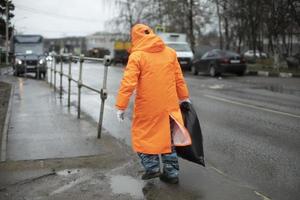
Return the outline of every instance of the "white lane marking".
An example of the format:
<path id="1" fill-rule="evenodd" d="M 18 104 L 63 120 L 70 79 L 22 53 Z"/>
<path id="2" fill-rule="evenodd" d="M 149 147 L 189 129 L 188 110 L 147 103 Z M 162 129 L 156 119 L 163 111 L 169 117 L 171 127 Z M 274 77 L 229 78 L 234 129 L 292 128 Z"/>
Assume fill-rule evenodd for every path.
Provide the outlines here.
<path id="1" fill-rule="evenodd" d="M 255 194 L 261 197 L 262 197 L 263 200 L 271 200 L 271 199 L 260 193 L 256 191 L 254 191 Z"/>
<path id="2" fill-rule="evenodd" d="M 212 166 L 209 167 L 218 173 L 224 176 L 228 176 L 220 170 Z"/>
<path id="3" fill-rule="evenodd" d="M 220 89 L 224 88 L 224 84 L 217 84 L 209 86 L 210 89 Z"/>
<path id="4" fill-rule="evenodd" d="M 258 196 L 262 198 L 262 200 L 272 200 L 261 193 L 258 192 L 254 190 L 253 192 Z M 227 177 L 229 176 L 220 170 L 212 166 L 209 167 L 218 173 L 223 176 Z"/>
<path id="5" fill-rule="evenodd" d="M 256 109 L 265 111 L 269 112 L 283 115 L 296 118 L 300 118 L 300 116 L 298 115 L 293 114 L 285 112 L 278 111 L 266 108 L 264 108 L 262 107 L 249 104 L 242 103 L 240 102 L 227 99 L 215 96 L 209 95 L 203 95 L 206 97 L 217 100 L 225 102 L 234 104 L 242 106 Z"/>

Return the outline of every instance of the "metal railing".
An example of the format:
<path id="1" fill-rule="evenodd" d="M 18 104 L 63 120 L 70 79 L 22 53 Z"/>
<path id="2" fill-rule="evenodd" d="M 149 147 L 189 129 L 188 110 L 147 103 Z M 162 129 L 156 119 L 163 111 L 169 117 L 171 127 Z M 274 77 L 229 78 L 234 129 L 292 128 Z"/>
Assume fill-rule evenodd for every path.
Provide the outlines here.
<path id="1" fill-rule="evenodd" d="M 57 72 L 59 75 L 59 95 L 62 99 L 63 91 L 63 85 L 62 80 L 65 76 L 68 80 L 68 91 L 67 89 L 68 96 L 67 103 L 68 107 L 72 106 L 71 105 L 71 81 L 77 83 L 78 90 L 77 107 L 77 118 L 80 119 L 81 107 L 81 91 L 82 87 L 86 88 L 90 90 L 99 94 L 101 99 L 100 112 L 98 126 L 98 132 L 97 137 L 101 139 L 102 126 L 103 122 L 104 106 L 105 101 L 107 98 L 107 81 L 108 67 L 110 66 L 111 60 L 110 56 L 106 56 L 103 58 L 98 58 L 84 57 L 84 55 L 76 56 L 68 55 L 70 56 L 64 56 L 61 55 L 53 57 L 51 64 L 51 66 L 47 68 L 50 69 L 50 78 L 49 82 L 51 87 L 53 87 L 55 92 L 57 89 L 56 81 L 57 82 L 56 78 Z M 102 88 L 96 89 L 84 83 L 82 79 L 83 69 L 83 65 L 84 61 L 92 61 L 99 62 L 104 64 L 104 72 Z M 79 61 L 79 75 L 77 80 L 72 77 L 72 63 L 75 61 Z M 68 65 L 68 72 L 66 75 L 63 70 L 63 58 L 67 59 Z M 57 61 L 58 57 L 60 60 L 60 68 L 61 69 L 57 70 Z M 48 80 L 48 78 L 45 79 Z"/>

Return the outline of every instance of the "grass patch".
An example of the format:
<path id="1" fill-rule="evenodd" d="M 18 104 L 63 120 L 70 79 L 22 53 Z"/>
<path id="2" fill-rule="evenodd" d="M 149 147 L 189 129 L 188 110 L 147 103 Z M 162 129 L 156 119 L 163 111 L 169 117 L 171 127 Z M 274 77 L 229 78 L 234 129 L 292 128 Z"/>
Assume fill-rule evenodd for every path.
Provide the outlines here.
<path id="1" fill-rule="evenodd" d="M 300 75 L 300 69 L 298 68 L 294 68 L 280 67 L 277 69 L 276 70 L 273 66 L 273 59 L 258 59 L 257 58 L 256 63 L 253 63 L 247 64 L 247 67 L 249 71 L 267 71 L 271 73 L 271 74 L 278 73 L 282 73 L 280 72 L 287 73 L 292 73 L 295 75 Z"/>
<path id="2" fill-rule="evenodd" d="M 10 67 L 12 65 L 10 64 L 6 65 L 5 63 L 1 63 L 0 66 L 0 68 Z"/>

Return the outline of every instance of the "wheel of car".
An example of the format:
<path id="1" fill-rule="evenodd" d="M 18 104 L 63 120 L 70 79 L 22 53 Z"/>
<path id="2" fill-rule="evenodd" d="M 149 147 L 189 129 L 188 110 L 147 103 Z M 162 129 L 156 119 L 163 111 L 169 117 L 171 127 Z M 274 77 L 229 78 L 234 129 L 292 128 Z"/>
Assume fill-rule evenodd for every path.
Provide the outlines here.
<path id="1" fill-rule="evenodd" d="M 212 65 L 211 64 L 209 71 L 209 73 L 211 77 L 215 77 L 216 75 L 216 70 L 214 66 Z"/>
<path id="2" fill-rule="evenodd" d="M 191 70 L 192 74 L 194 75 L 198 75 L 198 69 L 197 71 L 196 66 L 192 65 Z"/>

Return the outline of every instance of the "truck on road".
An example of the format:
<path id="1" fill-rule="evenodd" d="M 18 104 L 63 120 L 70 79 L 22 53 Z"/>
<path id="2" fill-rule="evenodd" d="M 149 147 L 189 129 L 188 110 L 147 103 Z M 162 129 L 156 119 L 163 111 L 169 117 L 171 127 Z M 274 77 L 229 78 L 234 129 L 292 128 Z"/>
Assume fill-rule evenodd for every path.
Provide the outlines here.
<path id="1" fill-rule="evenodd" d="M 187 39 L 186 34 L 180 33 L 172 33 L 160 32 L 156 34 L 159 36 L 160 36 L 167 46 L 175 50 L 181 67 L 184 70 L 190 70 L 191 68 L 193 57 L 194 56 L 189 44 L 187 41 Z"/>
<path id="2" fill-rule="evenodd" d="M 14 75 L 18 76 L 22 74 L 31 73 L 35 73 L 37 79 L 38 78 L 45 77 L 47 71 L 46 68 L 46 60 L 44 52 L 44 46 L 43 37 L 40 35 L 16 35 L 13 37 L 12 46 L 13 54 L 14 58 L 13 67 L 14 71 Z"/>

